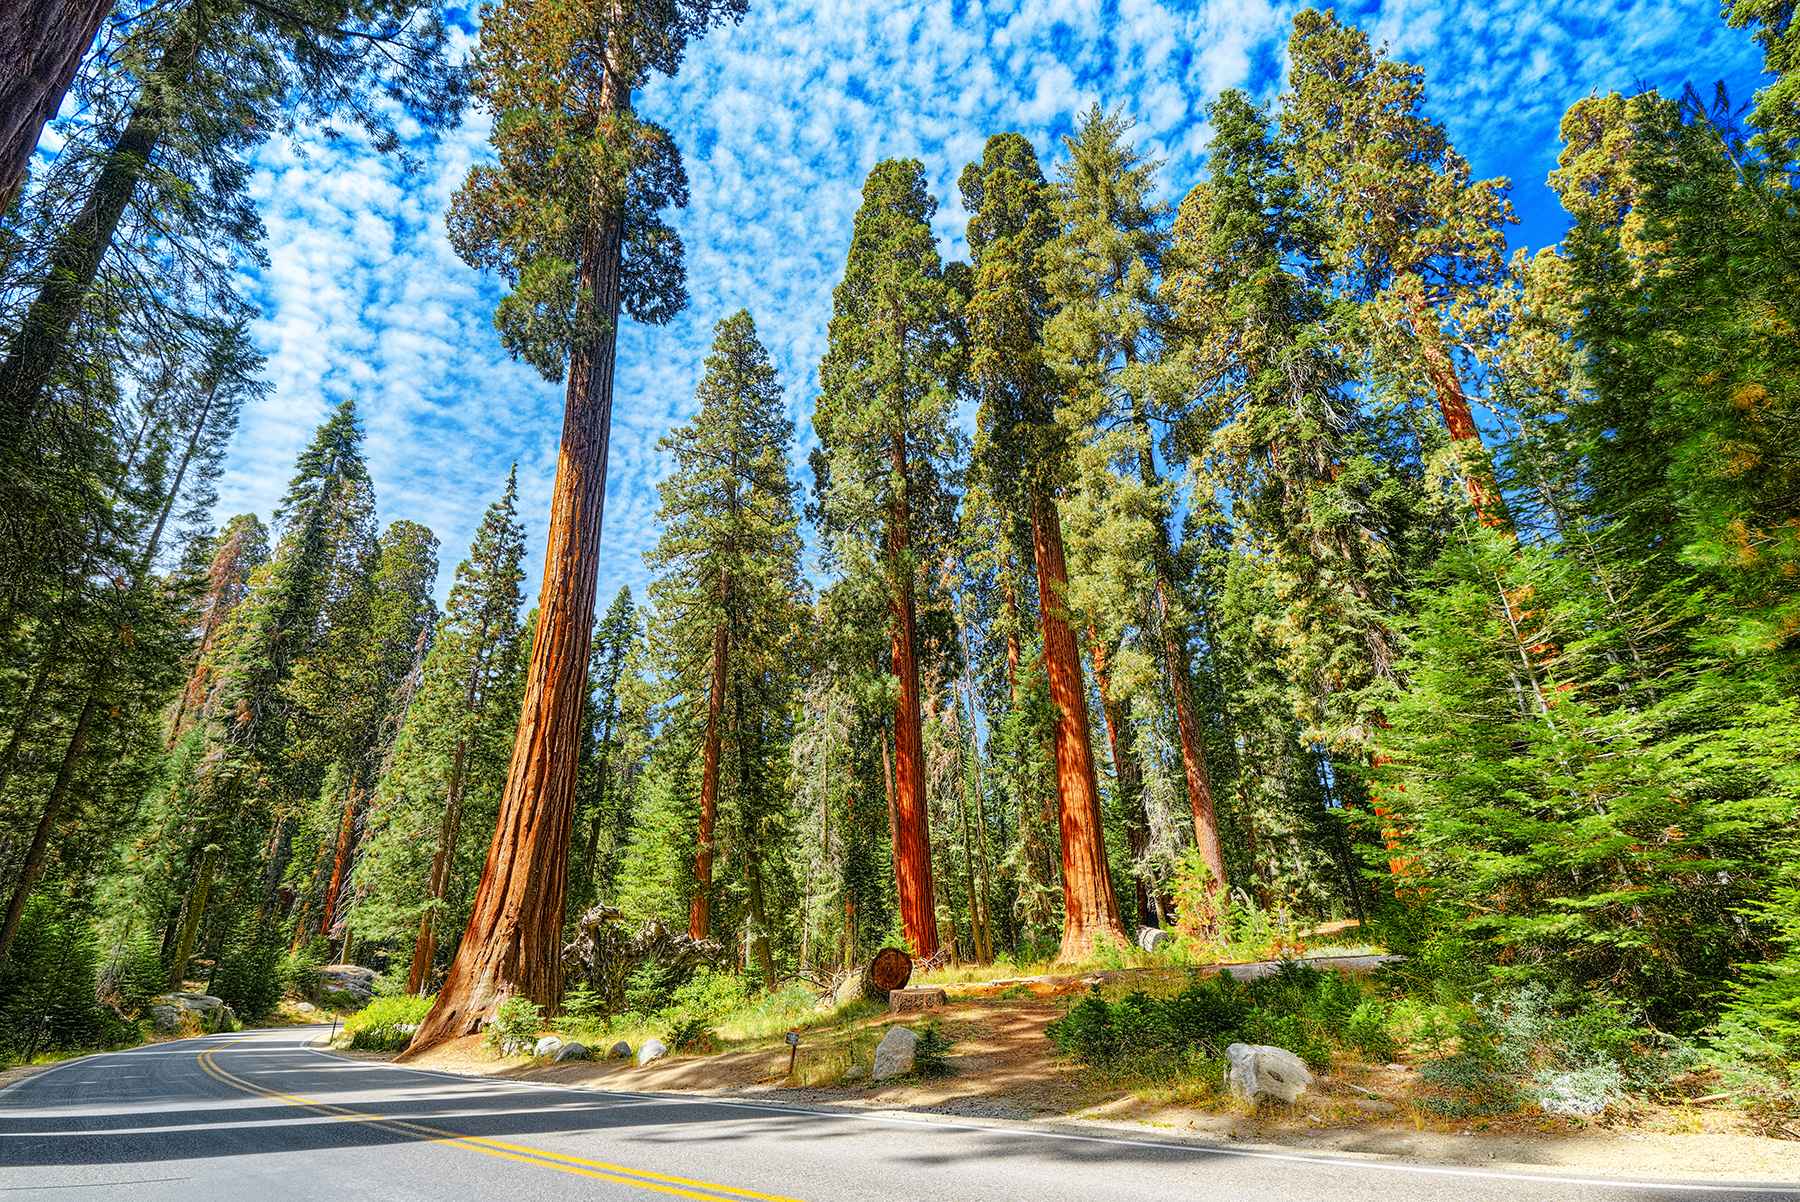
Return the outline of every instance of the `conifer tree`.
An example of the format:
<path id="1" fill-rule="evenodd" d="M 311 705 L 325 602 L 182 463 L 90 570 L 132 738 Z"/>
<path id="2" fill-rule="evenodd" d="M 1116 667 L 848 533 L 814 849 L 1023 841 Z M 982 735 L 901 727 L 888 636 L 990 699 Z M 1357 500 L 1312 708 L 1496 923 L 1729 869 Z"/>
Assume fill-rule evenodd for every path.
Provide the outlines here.
<path id="1" fill-rule="evenodd" d="M 822 451 L 815 460 L 821 515 L 830 553 L 845 576 L 874 588 L 889 611 L 889 666 L 896 688 L 893 705 L 895 840 L 893 851 L 903 931 L 915 954 L 928 959 L 938 948 L 924 783 L 918 625 L 915 595 L 919 570 L 934 558 L 932 513 L 955 448 L 949 422 L 957 381 L 957 299 L 946 276 L 929 223 L 936 206 L 926 189 L 922 166 L 915 160 L 887 160 L 877 164 L 865 182 L 843 280 L 834 291 L 828 349 L 820 368 L 821 393 L 813 419 Z"/>
<path id="2" fill-rule="evenodd" d="M 631 682 L 627 680 L 628 666 L 641 646 L 640 617 L 629 587 L 622 587 L 596 629 L 590 670 L 591 720 L 583 749 L 590 754 L 579 785 L 578 822 L 585 817 L 587 830 L 579 877 L 571 891 L 577 914 L 584 903 L 613 896 L 621 856 L 628 836 L 630 791 L 624 747 L 630 716 L 624 712 Z"/>
<path id="3" fill-rule="evenodd" d="M 1108 865 L 1087 708 L 1087 691 L 1068 603 L 1068 576 L 1056 496 L 1069 474 L 1069 451 L 1054 418 L 1056 384 L 1043 347 L 1043 326 L 1051 311 L 1048 246 L 1056 231 L 1053 196 L 1029 143 L 1018 133 L 990 137 L 980 163 L 965 168 L 960 181 L 963 205 L 971 215 L 968 239 L 973 258 L 974 281 L 967 309 L 971 373 L 982 400 L 983 476 L 1014 514 L 1024 514 L 1030 528 L 1037 576 L 1044 667 L 1055 712 L 1055 738 L 1064 913 L 1060 958 L 1076 962 L 1090 957 L 1096 946 L 1126 939 Z"/>
<path id="4" fill-rule="evenodd" d="M 688 934 L 696 940 L 709 937 L 721 768 L 736 767 L 740 804 L 751 804 L 744 792 L 767 791 L 758 732 L 770 726 L 768 707 L 781 708 L 781 694 L 774 688 L 785 673 L 785 648 L 800 580 L 798 522 L 787 465 L 792 433 L 776 374 L 747 310 L 719 321 L 697 394 L 699 409 L 692 421 L 663 440 L 676 465 L 661 486 L 663 534 L 647 562 L 658 574 L 651 587 L 660 647 L 682 695 L 697 707 L 704 696 L 698 825 Z M 752 875 L 763 849 L 746 846 L 740 857 Z"/>
<path id="5" fill-rule="evenodd" d="M 1136 582 L 1151 579 L 1146 652 L 1158 663 L 1175 720 L 1196 844 L 1219 889 L 1228 883 L 1205 747 L 1191 689 L 1188 620 L 1176 582 L 1170 523 L 1175 499 L 1156 464 L 1153 422 L 1179 414 L 1183 387 L 1177 364 L 1164 361 L 1166 309 L 1157 291 L 1167 241 L 1166 206 L 1153 199 L 1157 163 L 1145 161 L 1125 140 L 1131 126 L 1118 115 L 1095 107 L 1083 115 L 1071 139 L 1058 190 L 1061 231 L 1051 248 L 1051 292 L 1058 311 L 1046 325 L 1045 338 L 1065 395 L 1061 419 L 1073 430 L 1077 482 L 1073 503 L 1083 535 L 1073 539 L 1082 568 L 1075 603 L 1107 628 L 1090 635 L 1110 745 L 1135 830 L 1141 831 L 1142 798 L 1130 705 L 1135 689 L 1115 690 L 1100 663 L 1126 654 L 1126 680 L 1143 673 L 1130 663 L 1122 627 L 1147 609 Z"/>
<path id="6" fill-rule="evenodd" d="M 665 206 L 686 204 L 686 179 L 668 133 L 634 117 L 630 94 L 656 74 L 674 75 L 690 38 L 742 15 L 746 0 L 617 0 L 604 9 L 567 0 L 503 0 L 486 11 L 474 68 L 474 96 L 496 119 L 493 137 L 500 163 L 472 169 L 448 217 L 451 240 L 466 262 L 500 271 L 512 288 L 495 315 L 504 344 L 553 380 L 568 370 L 561 448 L 551 507 L 545 570 L 514 754 L 490 859 L 477 890 L 470 928 L 435 1005 L 408 1050 L 414 1052 L 475 1029 L 506 996 L 517 992 L 554 1008 L 560 997 L 560 946 L 601 533 L 617 327 L 621 310 L 645 322 L 665 323 L 686 304 L 679 239 L 658 215 Z"/>

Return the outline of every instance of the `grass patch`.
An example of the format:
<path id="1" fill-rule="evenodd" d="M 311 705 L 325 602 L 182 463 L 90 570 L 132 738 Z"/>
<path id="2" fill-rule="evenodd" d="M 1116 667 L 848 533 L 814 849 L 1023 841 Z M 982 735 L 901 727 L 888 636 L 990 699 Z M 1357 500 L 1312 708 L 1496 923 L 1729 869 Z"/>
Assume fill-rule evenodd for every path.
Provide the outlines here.
<path id="1" fill-rule="evenodd" d="M 357 1050 L 398 1052 L 405 1048 L 434 1002 L 434 997 L 401 994 L 375 998 L 366 1007 L 345 1019 L 338 1042 L 342 1046 Z"/>

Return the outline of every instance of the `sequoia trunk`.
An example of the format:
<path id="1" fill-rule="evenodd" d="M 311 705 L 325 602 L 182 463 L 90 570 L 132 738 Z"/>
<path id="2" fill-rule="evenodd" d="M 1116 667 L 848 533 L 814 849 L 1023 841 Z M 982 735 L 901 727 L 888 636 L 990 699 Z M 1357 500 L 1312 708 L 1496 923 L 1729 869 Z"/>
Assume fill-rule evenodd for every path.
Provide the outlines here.
<path id="1" fill-rule="evenodd" d="M 1059 960 L 1078 961 L 1089 957 L 1099 943 L 1127 942 L 1107 862 L 1082 671 L 1077 646 L 1064 601 L 1068 578 L 1059 519 L 1054 501 L 1039 489 L 1032 498 L 1031 524 L 1038 578 L 1044 662 L 1052 702 L 1056 711 L 1055 738 L 1063 894 L 1066 907 Z"/>
<path id="2" fill-rule="evenodd" d="M 474 1032 L 504 999 L 517 993 L 553 1010 L 561 998 L 560 947 L 579 745 L 593 625 L 619 310 L 623 217 L 615 211 L 588 232 L 580 258 L 580 293 L 603 328 L 572 350 L 558 467 L 554 483 L 539 611 L 516 737 L 490 850 L 472 902 L 469 923 L 436 1002 L 404 1055 L 412 1056 L 443 1041 Z M 602 104 L 615 113 L 627 109 L 630 101 L 609 67 Z"/>
<path id="3" fill-rule="evenodd" d="M 703 750 L 701 793 L 701 809 L 694 862 L 695 893 L 690 906 L 689 936 L 696 941 L 710 936 L 710 908 L 720 754 L 722 738 L 722 706 L 728 678 L 729 639 L 726 624 L 721 621 L 714 632 L 711 678 Z"/>
<path id="4" fill-rule="evenodd" d="M 890 632 L 892 669 L 899 684 L 894 717 L 895 738 L 893 852 L 902 928 L 916 958 L 929 961 L 938 949 L 927 809 L 925 801 L 915 600 L 910 553 L 910 514 L 903 484 L 891 507 L 888 536 L 892 591 Z M 907 465 L 903 438 L 895 437 L 890 456 L 896 479 L 905 482 Z"/>

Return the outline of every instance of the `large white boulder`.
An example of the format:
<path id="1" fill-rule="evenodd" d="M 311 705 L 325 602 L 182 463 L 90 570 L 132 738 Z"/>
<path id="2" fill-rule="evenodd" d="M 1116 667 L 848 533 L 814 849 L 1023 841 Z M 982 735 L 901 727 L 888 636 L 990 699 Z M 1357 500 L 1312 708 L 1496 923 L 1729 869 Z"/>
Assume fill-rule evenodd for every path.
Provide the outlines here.
<path id="1" fill-rule="evenodd" d="M 1292 1105 L 1313 1081 L 1313 1076 L 1301 1059 L 1291 1052 L 1276 1046 L 1233 1043 L 1226 1048 L 1227 1066 L 1225 1084 L 1233 1095 L 1254 1103 L 1269 1099 Z"/>
<path id="2" fill-rule="evenodd" d="M 1167 931 L 1160 928 L 1146 926 L 1139 929 L 1137 936 L 1137 946 L 1146 953 L 1153 953 L 1169 942 L 1171 937 Z"/>
<path id="3" fill-rule="evenodd" d="M 642 1066 L 666 1056 L 668 1051 L 667 1047 L 660 1039 L 650 1038 L 641 1045 L 636 1058 L 636 1064 Z"/>
<path id="4" fill-rule="evenodd" d="M 535 1058 L 554 1058 L 565 1044 L 559 1037 L 552 1035 L 546 1035 L 537 1040 L 532 1053 Z"/>
<path id="5" fill-rule="evenodd" d="M 918 1035 L 905 1026 L 892 1026 L 875 1050 L 871 1080 L 880 1081 L 910 1073 L 914 1070 Z"/>

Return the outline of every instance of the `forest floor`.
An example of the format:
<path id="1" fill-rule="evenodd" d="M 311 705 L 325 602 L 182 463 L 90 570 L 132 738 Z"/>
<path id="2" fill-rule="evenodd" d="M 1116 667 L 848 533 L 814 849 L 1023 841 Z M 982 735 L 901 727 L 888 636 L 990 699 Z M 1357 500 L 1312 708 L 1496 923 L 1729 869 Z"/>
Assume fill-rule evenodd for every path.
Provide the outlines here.
<path id="1" fill-rule="evenodd" d="M 1428 1091 L 1408 1064 L 1334 1066 L 1294 1107 L 1254 1111 L 1202 1087 L 1175 1085 L 1164 1091 L 1104 1079 L 1062 1059 L 1044 1032 L 1067 1009 L 1065 1001 L 1013 983 L 994 991 L 1005 996 L 971 996 L 953 989 L 951 1005 L 929 1014 L 953 1042 L 946 1076 L 870 1083 L 865 1071 L 888 1024 L 925 1017 L 876 1015 L 805 1031 L 791 1076 L 788 1047 L 780 1036 L 737 1043 L 711 1053 L 677 1054 L 642 1067 L 619 1060 L 541 1065 L 527 1058 L 497 1059 L 473 1036 L 442 1047 L 413 1063 L 437 1070 L 624 1091 L 679 1092 L 880 1111 L 902 1110 L 979 1119 L 1072 1123 L 1236 1144 L 1387 1157 L 1438 1164 L 1556 1168 L 1631 1176 L 1717 1177 L 1726 1166 L 1736 1177 L 1795 1177 L 1796 1143 L 1757 1135 L 1737 1112 L 1709 1106 L 1637 1106 L 1593 1121 L 1526 1114 L 1457 1121 L 1437 1116 L 1418 1104 Z"/>

